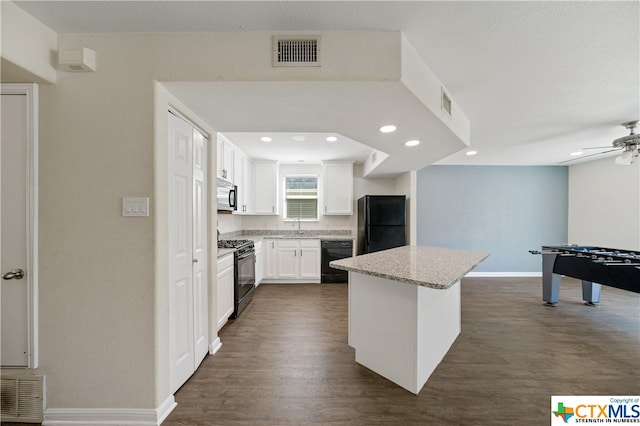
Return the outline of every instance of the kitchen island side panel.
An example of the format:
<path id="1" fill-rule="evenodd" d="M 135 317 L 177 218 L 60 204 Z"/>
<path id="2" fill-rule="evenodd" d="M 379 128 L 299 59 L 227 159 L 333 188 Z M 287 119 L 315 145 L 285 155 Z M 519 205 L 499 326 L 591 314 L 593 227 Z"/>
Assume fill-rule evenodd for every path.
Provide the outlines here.
<path id="1" fill-rule="evenodd" d="M 356 349 L 356 362 L 370 369 L 415 394 L 419 392 L 451 346 L 460 332 L 460 282 L 445 290 L 428 288 L 358 273 L 350 272 L 349 291 L 349 344 Z"/>

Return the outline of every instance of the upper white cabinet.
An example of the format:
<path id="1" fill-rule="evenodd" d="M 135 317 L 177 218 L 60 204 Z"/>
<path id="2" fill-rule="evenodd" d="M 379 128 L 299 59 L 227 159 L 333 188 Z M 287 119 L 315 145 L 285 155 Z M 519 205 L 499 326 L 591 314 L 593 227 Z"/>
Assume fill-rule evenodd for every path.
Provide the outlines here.
<path id="1" fill-rule="evenodd" d="M 252 197 L 253 191 L 252 170 L 252 163 L 248 156 L 241 151 L 236 149 L 234 155 L 234 183 L 237 187 L 237 202 L 238 207 L 234 214 L 249 214 L 253 213 L 253 206 Z"/>
<path id="2" fill-rule="evenodd" d="M 217 138 L 217 177 L 233 182 L 234 182 L 234 166 L 235 146 L 223 136 L 218 133 Z"/>
<path id="3" fill-rule="evenodd" d="M 323 165 L 323 207 L 322 211 L 324 215 L 353 215 L 353 162 L 325 162 Z"/>
<path id="4" fill-rule="evenodd" d="M 253 180 L 254 184 L 253 188 L 254 194 L 253 198 L 254 202 L 253 213 L 260 215 L 278 215 L 278 167 L 277 162 L 271 161 L 253 161 Z"/>

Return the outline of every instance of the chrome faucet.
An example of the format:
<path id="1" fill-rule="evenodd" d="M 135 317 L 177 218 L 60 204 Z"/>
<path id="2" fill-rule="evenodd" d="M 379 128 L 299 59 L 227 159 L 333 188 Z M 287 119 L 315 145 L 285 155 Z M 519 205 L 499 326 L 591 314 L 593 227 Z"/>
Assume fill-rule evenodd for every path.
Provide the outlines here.
<path id="1" fill-rule="evenodd" d="M 297 221 L 298 227 L 298 233 L 299 235 L 302 234 L 301 227 L 301 222 L 299 217 L 296 217 L 295 220 Z"/>

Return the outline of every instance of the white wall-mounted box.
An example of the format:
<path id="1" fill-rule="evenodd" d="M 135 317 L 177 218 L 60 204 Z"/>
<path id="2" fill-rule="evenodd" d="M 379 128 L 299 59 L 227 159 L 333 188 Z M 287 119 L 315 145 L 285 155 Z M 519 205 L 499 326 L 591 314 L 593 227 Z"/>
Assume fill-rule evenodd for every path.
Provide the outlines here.
<path id="1" fill-rule="evenodd" d="M 67 48 L 59 50 L 59 56 L 58 60 L 60 68 L 66 71 L 77 72 L 95 72 L 96 68 L 96 56 L 94 50 L 87 48 Z"/>

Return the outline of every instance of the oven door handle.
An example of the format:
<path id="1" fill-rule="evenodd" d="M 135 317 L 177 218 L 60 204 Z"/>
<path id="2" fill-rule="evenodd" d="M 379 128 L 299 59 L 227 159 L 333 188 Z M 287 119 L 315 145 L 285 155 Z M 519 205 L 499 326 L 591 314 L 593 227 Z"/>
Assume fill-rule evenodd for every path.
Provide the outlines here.
<path id="1" fill-rule="evenodd" d="M 241 260 L 251 256 L 254 256 L 255 254 L 255 252 L 254 251 L 250 251 L 242 254 L 238 256 L 238 260 Z"/>

